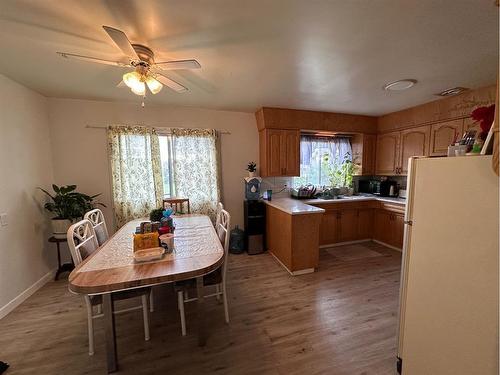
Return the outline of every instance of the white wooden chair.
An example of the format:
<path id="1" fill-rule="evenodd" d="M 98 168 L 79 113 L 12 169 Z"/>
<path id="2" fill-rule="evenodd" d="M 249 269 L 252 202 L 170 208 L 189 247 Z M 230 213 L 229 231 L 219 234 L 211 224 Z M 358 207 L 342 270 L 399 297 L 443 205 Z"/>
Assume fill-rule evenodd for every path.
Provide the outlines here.
<path id="1" fill-rule="evenodd" d="M 84 219 L 89 220 L 92 224 L 97 240 L 99 246 L 102 246 L 104 242 L 106 242 L 109 238 L 107 227 L 103 213 L 100 209 L 94 209 L 84 214 Z M 150 308 L 150 312 L 154 311 L 153 289 L 151 287 L 150 298 L 149 306 Z"/>
<path id="2" fill-rule="evenodd" d="M 228 257 L 229 241 L 230 215 L 227 211 L 222 209 L 220 216 L 220 221 L 216 230 L 220 241 L 224 248 L 224 255 L 223 264 L 216 270 L 204 276 L 203 283 L 204 287 L 215 287 L 215 292 L 211 294 L 204 294 L 204 298 L 211 297 L 215 297 L 219 300 L 222 295 L 224 307 L 225 319 L 226 323 L 229 323 L 229 315 L 227 297 L 226 278 Z M 177 291 L 178 299 L 178 306 L 181 322 L 181 332 L 184 337 L 186 334 L 186 325 L 184 303 L 196 301 L 197 297 L 190 298 L 188 293 L 195 288 L 195 279 L 175 283 L 175 287 Z"/>
<path id="3" fill-rule="evenodd" d="M 95 209 L 88 211 L 83 217 L 91 222 L 94 229 L 99 246 L 103 246 L 101 245 L 108 240 L 109 236 L 104 216 L 100 209 Z"/>
<path id="4" fill-rule="evenodd" d="M 221 219 L 221 213 L 224 208 L 223 204 L 220 201 L 217 205 L 216 210 L 216 221 L 215 226 L 216 232 Z"/>
<path id="5" fill-rule="evenodd" d="M 67 236 L 67 240 L 73 261 L 76 266 L 98 249 L 98 240 L 91 221 L 84 219 L 74 224 L 68 229 Z M 149 325 L 148 296 L 150 293 L 150 288 L 142 288 L 133 290 L 114 293 L 112 295 L 113 301 L 122 300 L 140 296 L 142 300 L 142 305 L 126 309 L 113 311 L 113 315 L 134 310 L 142 309 L 143 313 L 145 341 L 150 339 Z M 87 307 L 88 332 L 89 346 L 89 355 L 94 355 L 94 339 L 93 320 L 103 316 L 102 312 L 102 297 L 99 295 L 84 295 L 84 299 Z M 98 310 L 94 312 L 93 306 Z"/>

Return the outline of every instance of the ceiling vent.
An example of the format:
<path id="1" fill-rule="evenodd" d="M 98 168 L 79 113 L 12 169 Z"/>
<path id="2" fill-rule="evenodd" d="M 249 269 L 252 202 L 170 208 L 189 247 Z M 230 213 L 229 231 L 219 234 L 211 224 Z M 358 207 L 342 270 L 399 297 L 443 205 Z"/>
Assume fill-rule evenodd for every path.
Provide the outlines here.
<path id="1" fill-rule="evenodd" d="M 435 94 L 436 96 L 447 97 L 457 95 L 469 90 L 468 88 L 462 87 L 453 87 L 455 88 L 450 88 L 443 91 L 439 93 Z"/>

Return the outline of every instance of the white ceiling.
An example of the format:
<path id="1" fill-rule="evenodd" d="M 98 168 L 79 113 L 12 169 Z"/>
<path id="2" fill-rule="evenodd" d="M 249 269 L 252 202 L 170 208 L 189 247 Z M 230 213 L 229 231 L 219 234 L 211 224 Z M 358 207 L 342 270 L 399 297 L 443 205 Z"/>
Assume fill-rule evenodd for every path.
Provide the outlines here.
<path id="1" fill-rule="evenodd" d="M 491 0 L 205 0 L 152 1 L 148 0 L 56 0 L 1 0 L 0 11 L 0 72 L 21 83 L 47 96 L 102 100 L 141 101 L 128 90 L 115 87 L 125 71 L 121 68 L 63 59 L 54 52 L 61 51 L 116 60 L 123 56 L 100 26 L 107 25 L 125 30 L 132 42 L 146 44 L 156 51 L 156 60 L 196 58 L 202 65 L 202 70 L 173 72 L 169 76 L 189 87 L 190 91 L 180 94 L 165 89 L 153 97 L 147 98 L 150 103 L 201 107 L 252 112 L 262 106 L 270 106 L 378 115 L 436 99 L 434 93 L 453 86 L 480 87 L 495 83 L 498 60 L 498 9 Z M 406 92 L 384 92 L 381 88 L 385 83 L 403 78 L 416 78 L 420 83 Z"/>

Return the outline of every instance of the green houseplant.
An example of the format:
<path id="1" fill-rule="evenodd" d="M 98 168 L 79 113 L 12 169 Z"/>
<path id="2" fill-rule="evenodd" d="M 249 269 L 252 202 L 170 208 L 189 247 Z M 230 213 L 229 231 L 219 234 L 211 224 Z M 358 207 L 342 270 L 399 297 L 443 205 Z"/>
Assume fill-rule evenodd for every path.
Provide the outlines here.
<path id="1" fill-rule="evenodd" d="M 51 219 L 54 237 L 59 238 L 66 238 L 66 232 L 69 227 L 75 220 L 83 218 L 84 214 L 88 211 L 92 209 L 97 205 L 106 206 L 103 204 L 93 200 L 101 194 L 90 196 L 76 191 L 77 186 L 75 185 L 58 186 L 54 184 L 52 186 L 54 193 L 52 194 L 45 190 L 46 189 L 38 188 L 42 191 L 50 198 L 49 202 L 45 203 L 44 208 L 56 216 Z"/>

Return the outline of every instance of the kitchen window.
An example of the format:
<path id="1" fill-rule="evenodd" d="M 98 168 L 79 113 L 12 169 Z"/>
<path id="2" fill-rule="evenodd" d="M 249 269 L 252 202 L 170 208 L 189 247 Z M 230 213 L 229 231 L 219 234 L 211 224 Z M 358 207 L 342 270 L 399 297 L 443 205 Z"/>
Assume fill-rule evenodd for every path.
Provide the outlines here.
<path id="1" fill-rule="evenodd" d="M 300 177 L 295 177 L 293 183 L 295 187 L 308 184 L 312 184 L 316 186 L 346 186 L 352 178 L 352 149 L 349 137 L 316 136 L 302 135 L 300 143 Z"/>
<path id="2" fill-rule="evenodd" d="M 173 171 L 173 158 L 172 135 L 159 135 L 160 155 L 161 160 L 162 176 L 163 184 L 164 198 L 168 198 L 173 197 L 174 188 Z"/>

